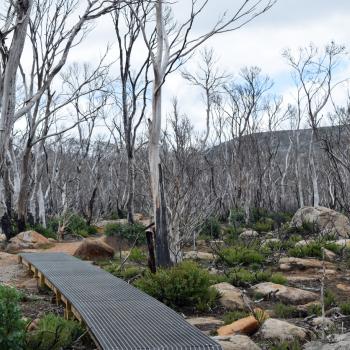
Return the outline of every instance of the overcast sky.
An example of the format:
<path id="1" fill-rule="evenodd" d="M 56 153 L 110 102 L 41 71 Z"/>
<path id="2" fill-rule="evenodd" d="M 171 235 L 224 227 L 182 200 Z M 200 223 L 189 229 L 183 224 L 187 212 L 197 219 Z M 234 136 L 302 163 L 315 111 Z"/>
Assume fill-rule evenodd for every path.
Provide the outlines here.
<path id="1" fill-rule="evenodd" d="M 343 44 L 350 49 L 350 0 L 278 0 L 276 5 L 270 10 L 240 30 L 218 36 L 208 42 L 206 46 L 214 49 L 219 61 L 220 67 L 237 76 L 240 69 L 246 66 L 259 66 L 265 74 L 269 75 L 274 82 L 274 92 L 283 95 L 286 101 L 292 99 L 293 83 L 290 77 L 289 68 L 281 54 L 285 48 L 297 49 L 307 45 L 311 42 L 318 46 L 324 46 L 332 40 L 339 44 Z M 175 96 L 179 99 L 182 112 L 190 116 L 193 123 L 199 130 L 204 124 L 204 115 L 205 111 L 199 92 L 182 79 L 180 74 L 175 73 L 166 81 L 165 106 L 165 114 L 169 112 L 171 96 Z M 93 61 L 103 50 L 107 42 L 113 43 L 115 39 L 112 27 L 108 20 L 96 23 L 96 27 L 87 40 L 73 53 L 71 60 L 88 60 Z M 243 0 L 211 0 L 208 8 L 195 28 L 197 32 L 202 32 L 209 28 L 211 23 L 225 10 L 234 11 Z M 179 0 L 175 6 L 175 14 L 179 21 L 185 16 L 189 0 Z M 342 79 L 350 77 L 350 66 L 346 61 L 343 66 Z M 188 69 L 194 70 L 196 66 L 195 58 L 188 64 Z M 340 103 L 344 96 L 340 90 L 337 97 Z"/>

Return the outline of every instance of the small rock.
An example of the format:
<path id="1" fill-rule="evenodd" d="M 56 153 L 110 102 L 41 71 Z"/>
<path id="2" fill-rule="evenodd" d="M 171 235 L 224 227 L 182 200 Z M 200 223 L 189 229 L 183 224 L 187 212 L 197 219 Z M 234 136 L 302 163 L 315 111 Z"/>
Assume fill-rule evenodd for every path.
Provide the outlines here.
<path id="1" fill-rule="evenodd" d="M 243 318 L 236 321 L 231 324 L 220 327 L 217 332 L 219 336 L 225 336 L 232 335 L 237 333 L 250 335 L 254 333 L 258 330 L 259 326 L 258 322 L 254 316 L 250 316 Z"/>
<path id="2" fill-rule="evenodd" d="M 201 260 L 210 261 L 214 261 L 215 259 L 215 258 L 214 254 L 205 252 L 197 251 L 189 251 L 184 253 L 184 259 Z"/>
<path id="3" fill-rule="evenodd" d="M 261 348 L 252 341 L 248 336 L 244 335 L 235 335 L 231 336 L 221 336 L 213 337 L 214 341 L 215 340 L 222 346 L 223 350 L 261 350 Z"/>
<path id="4" fill-rule="evenodd" d="M 6 235 L 4 234 L 0 234 L 0 242 L 6 241 Z"/>
<path id="5" fill-rule="evenodd" d="M 267 247 L 274 244 L 278 244 L 281 243 L 281 240 L 277 238 L 271 238 L 264 240 L 261 245 L 262 247 L 266 247 L 267 245 Z"/>
<path id="6" fill-rule="evenodd" d="M 250 229 L 251 230 L 246 230 L 239 235 L 239 239 L 240 238 L 244 240 L 249 240 L 259 237 L 259 233 L 255 231 Z"/>
<path id="7" fill-rule="evenodd" d="M 350 286 L 345 284 L 340 283 L 336 285 L 337 288 L 342 291 L 346 292 L 350 292 Z"/>
<path id="8" fill-rule="evenodd" d="M 289 303 L 295 305 L 304 304 L 308 302 L 313 301 L 319 298 L 318 294 L 312 292 L 297 288 L 290 287 L 278 284 L 275 284 L 271 282 L 263 282 L 252 287 L 251 290 L 254 292 L 261 294 L 265 297 L 274 296 L 280 301 L 285 303 Z"/>
<path id="9" fill-rule="evenodd" d="M 226 282 L 221 282 L 223 283 L 216 284 L 212 286 L 214 288 L 219 292 L 221 296 L 219 300 L 221 304 L 225 307 L 230 310 L 234 310 L 238 309 L 242 310 L 247 309 L 247 306 L 245 302 L 245 300 L 248 304 L 250 301 L 248 297 L 244 296 L 240 289 L 237 288 Z"/>
<path id="10" fill-rule="evenodd" d="M 328 261 L 333 262 L 336 258 L 336 254 L 333 252 L 327 249 L 322 247 L 322 250 L 324 254 L 324 259 Z"/>
<path id="11" fill-rule="evenodd" d="M 258 337 L 265 340 L 293 341 L 296 338 L 302 341 L 306 338 L 307 334 L 306 330 L 302 328 L 281 320 L 270 318 L 265 321 L 260 329 L 258 333 Z"/>
<path id="12" fill-rule="evenodd" d="M 34 331 L 38 329 L 38 325 L 40 320 L 41 319 L 37 318 L 33 320 L 29 325 L 27 329 L 30 332 Z"/>
<path id="13" fill-rule="evenodd" d="M 303 246 L 308 245 L 311 243 L 315 242 L 315 240 L 311 239 L 307 240 L 302 240 L 295 243 L 295 247 L 299 247 Z"/>
<path id="14" fill-rule="evenodd" d="M 346 334 L 337 335 L 333 335 L 332 338 L 332 343 L 328 344 L 323 343 L 320 341 L 313 341 L 308 343 L 304 345 L 304 350 L 349 350 L 350 348 L 350 333 L 344 333 Z"/>
<path id="15" fill-rule="evenodd" d="M 339 246 L 344 247 L 350 247 L 350 239 L 341 239 L 339 240 L 335 240 L 337 241 L 333 242 Z"/>
<path id="16" fill-rule="evenodd" d="M 311 320 L 311 324 L 316 327 L 324 326 L 324 327 L 329 329 L 330 328 L 334 326 L 334 322 L 329 318 L 325 317 L 326 318 L 320 317 L 316 317 Z"/>

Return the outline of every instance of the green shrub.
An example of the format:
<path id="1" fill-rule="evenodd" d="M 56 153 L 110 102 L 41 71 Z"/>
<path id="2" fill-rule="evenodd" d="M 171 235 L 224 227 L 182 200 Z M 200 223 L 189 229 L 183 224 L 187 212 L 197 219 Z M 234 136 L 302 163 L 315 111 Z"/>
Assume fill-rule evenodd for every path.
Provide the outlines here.
<path id="1" fill-rule="evenodd" d="M 114 223 L 110 224 L 107 224 L 104 231 L 106 236 L 116 236 L 122 239 L 124 239 L 131 243 L 133 243 L 137 238 L 137 243 L 140 244 L 144 244 L 146 241 L 145 232 L 145 226 L 139 223 L 129 224 L 124 224 L 120 223 L 112 224 Z"/>
<path id="2" fill-rule="evenodd" d="M 39 224 L 36 224 L 33 228 L 33 230 L 39 233 L 45 237 L 47 238 L 51 238 L 56 239 L 57 231 L 58 230 L 54 231 L 52 229 L 48 227 L 46 229 L 43 225 Z"/>
<path id="3" fill-rule="evenodd" d="M 230 283 L 238 287 L 244 287 L 262 282 L 270 281 L 271 282 L 281 284 L 286 284 L 287 280 L 281 273 L 270 273 L 272 272 L 267 270 L 265 271 L 252 271 L 245 269 L 241 268 L 236 270 L 232 270 L 230 274 L 228 279 Z"/>
<path id="4" fill-rule="evenodd" d="M 141 249 L 136 247 L 132 249 L 129 256 L 129 260 L 138 264 L 142 264 L 146 262 L 147 262 L 147 254 Z"/>
<path id="5" fill-rule="evenodd" d="M 246 220 L 246 215 L 244 209 L 240 208 L 234 208 L 236 209 L 231 209 L 230 214 L 229 220 L 232 225 L 237 228 L 244 225 Z"/>
<path id="6" fill-rule="evenodd" d="M 229 266 L 234 267 L 238 265 L 247 265 L 255 263 L 260 264 L 265 261 L 265 257 L 257 250 L 253 248 L 249 248 L 244 246 L 236 246 L 222 249 L 218 254 L 219 256 L 219 261 L 224 263 Z"/>
<path id="7" fill-rule="evenodd" d="M 110 264 L 112 265 L 104 266 L 105 270 L 117 277 L 123 279 L 127 281 L 134 278 L 138 275 L 142 275 L 144 270 L 145 269 L 135 266 L 128 266 L 121 269 L 119 264 Z"/>
<path id="8" fill-rule="evenodd" d="M 342 314 L 345 315 L 350 315 L 350 302 L 344 302 L 339 305 L 339 306 Z"/>
<path id="9" fill-rule="evenodd" d="M 19 350 L 23 349 L 25 338 L 25 324 L 22 317 L 19 305 L 19 301 L 21 296 L 16 290 L 16 289 L 0 285 L 0 349 L 4 349 Z"/>
<path id="10" fill-rule="evenodd" d="M 214 217 L 209 217 L 211 218 L 206 219 L 202 227 L 200 234 L 201 236 L 210 237 L 216 239 L 220 238 L 221 234 L 221 226 L 218 219 Z"/>
<path id="11" fill-rule="evenodd" d="M 334 253 L 338 253 L 340 251 L 340 247 L 336 244 L 333 242 L 326 242 L 322 240 L 318 240 L 316 241 L 312 241 L 307 244 L 299 246 L 295 246 L 287 251 L 290 256 L 302 258 L 305 257 L 313 257 L 321 259 L 323 256 L 322 248 L 325 248 L 334 252 Z"/>
<path id="12" fill-rule="evenodd" d="M 264 232 L 268 232 L 272 230 L 273 228 L 273 220 L 271 219 L 265 219 L 258 222 L 253 225 L 253 229 L 260 233 Z"/>
<path id="13" fill-rule="evenodd" d="M 294 340 L 292 341 L 286 341 L 271 345 L 270 349 L 273 350 L 302 350 L 302 347 L 299 341 L 298 340 Z"/>
<path id="14" fill-rule="evenodd" d="M 321 316 L 322 312 L 322 309 L 320 304 L 312 304 L 307 307 L 307 313 L 310 317 L 312 315 Z"/>
<path id="15" fill-rule="evenodd" d="M 281 273 L 274 273 L 270 276 L 269 281 L 274 283 L 279 284 L 285 285 L 287 282 L 287 278 Z"/>
<path id="16" fill-rule="evenodd" d="M 336 297 L 334 293 L 331 290 L 327 289 L 324 294 L 324 302 L 326 310 L 331 308 L 335 306 L 336 306 Z"/>
<path id="17" fill-rule="evenodd" d="M 73 321 L 65 320 L 64 318 L 57 316 L 53 314 L 47 314 L 39 321 L 37 330 L 28 334 L 27 339 L 27 350 L 58 350 L 65 348 L 69 346 L 81 335 L 83 331 L 81 327 L 77 322 Z"/>
<path id="18" fill-rule="evenodd" d="M 184 307 L 190 307 L 202 311 L 209 309 L 216 301 L 218 294 L 214 288 L 210 288 L 210 277 L 208 271 L 201 269 L 195 262 L 186 261 L 168 269 L 160 269 L 154 274 L 147 272 L 144 277 L 136 281 L 135 286 L 169 306 L 175 309 L 180 309 Z"/>
<path id="19" fill-rule="evenodd" d="M 274 307 L 274 314 L 279 318 L 290 318 L 295 317 L 298 313 L 298 311 L 296 307 L 292 305 L 288 305 L 281 303 L 276 303 Z"/>
<path id="20" fill-rule="evenodd" d="M 249 316 L 249 313 L 244 311 L 234 310 L 236 311 L 231 311 L 224 314 L 223 316 L 223 320 L 225 324 L 225 325 L 230 324 L 236 321 L 245 317 Z"/>

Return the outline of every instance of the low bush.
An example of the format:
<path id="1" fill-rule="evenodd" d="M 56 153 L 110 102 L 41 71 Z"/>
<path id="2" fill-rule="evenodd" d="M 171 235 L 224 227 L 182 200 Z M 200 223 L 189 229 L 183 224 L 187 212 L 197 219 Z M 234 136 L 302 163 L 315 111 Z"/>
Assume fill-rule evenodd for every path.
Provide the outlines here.
<path id="1" fill-rule="evenodd" d="M 318 240 L 316 241 L 312 241 L 307 244 L 298 246 L 294 246 L 294 247 L 288 250 L 288 255 L 295 257 L 301 258 L 308 257 L 313 257 L 321 259 L 323 256 L 322 248 L 325 248 L 334 252 L 334 253 L 338 253 L 340 251 L 340 247 L 336 244 L 333 242 L 326 242 L 322 240 Z"/>
<path id="2" fill-rule="evenodd" d="M 241 226 L 244 226 L 246 219 L 246 215 L 244 209 L 240 208 L 233 208 L 235 209 L 231 209 L 230 214 L 229 220 L 230 224 L 237 228 Z"/>
<path id="3" fill-rule="evenodd" d="M 265 257 L 256 249 L 238 245 L 230 248 L 225 248 L 218 252 L 219 261 L 231 267 L 236 267 L 234 266 L 241 265 L 260 264 L 265 261 Z"/>
<path id="4" fill-rule="evenodd" d="M 137 240 L 137 244 L 144 244 L 146 241 L 145 230 L 145 226 L 140 223 L 130 224 L 115 223 L 117 224 L 110 223 L 112 224 L 107 224 L 104 231 L 106 236 L 115 236 L 121 238 L 119 239 L 124 239 L 131 243 L 132 243 L 136 240 Z"/>
<path id="5" fill-rule="evenodd" d="M 129 260 L 138 264 L 143 264 L 147 262 L 147 254 L 141 249 L 137 247 L 136 247 L 132 249 L 129 256 Z"/>
<path id="6" fill-rule="evenodd" d="M 274 314 L 279 318 L 290 318 L 295 317 L 298 313 L 298 311 L 296 307 L 292 305 L 287 305 L 282 303 L 278 303 L 274 305 Z"/>
<path id="7" fill-rule="evenodd" d="M 135 266 L 127 266 L 122 268 L 121 269 L 119 264 L 113 264 L 105 266 L 105 270 L 117 277 L 125 280 L 128 281 L 135 278 L 136 276 L 141 275 L 143 274 L 144 270 L 145 269 Z"/>
<path id="8" fill-rule="evenodd" d="M 53 314 L 47 314 L 39 321 L 37 330 L 32 332 L 28 333 L 27 340 L 27 350 L 58 350 L 65 348 L 69 346 L 83 333 L 83 329 L 81 327 L 77 322 L 73 321 L 65 320 L 64 318 L 57 316 Z"/>
<path id="9" fill-rule="evenodd" d="M 223 316 L 223 320 L 225 324 L 225 325 L 230 324 L 236 321 L 245 317 L 249 316 L 249 313 L 244 311 L 234 310 L 236 311 L 231 311 L 224 314 Z"/>
<path id="10" fill-rule="evenodd" d="M 188 307 L 197 309 L 199 311 L 204 311 L 210 309 L 215 303 L 218 297 L 218 293 L 214 288 L 210 288 L 210 277 L 208 272 L 200 267 L 194 262 L 186 261 L 168 269 L 160 269 L 154 274 L 147 272 L 145 276 L 135 282 L 135 286 L 167 305 L 175 309 L 179 309 Z"/>
<path id="11" fill-rule="evenodd" d="M 200 234 L 200 236 L 209 237 L 215 239 L 216 239 L 220 238 L 221 234 L 221 226 L 219 220 L 215 217 L 211 217 L 207 219 L 206 219 L 202 227 Z"/>
<path id="12" fill-rule="evenodd" d="M 260 233 L 264 232 L 268 232 L 272 230 L 273 230 L 274 222 L 273 220 L 269 218 L 264 218 L 266 219 L 262 219 L 254 224 L 253 227 L 254 230 Z"/>
<path id="13" fill-rule="evenodd" d="M 310 317 L 312 315 L 321 316 L 322 312 L 322 309 L 320 304 L 312 304 L 307 307 L 307 313 Z"/>
<path id="14" fill-rule="evenodd" d="M 266 282 L 267 281 L 280 284 L 286 284 L 287 280 L 281 273 L 273 273 L 267 270 L 265 271 L 253 271 L 241 268 L 239 269 L 231 271 L 228 279 L 230 283 L 238 287 L 245 287 L 262 282 Z"/>
<path id="15" fill-rule="evenodd" d="M 346 316 L 350 315 L 350 302 L 344 302 L 339 305 L 341 312 L 344 315 L 348 315 Z"/>
<path id="16" fill-rule="evenodd" d="M 20 312 L 19 302 L 21 295 L 16 289 L 0 285 L 0 349 L 4 349 L 19 350 L 23 349 L 24 344 L 25 340 L 25 323 L 22 319 L 21 310 Z"/>

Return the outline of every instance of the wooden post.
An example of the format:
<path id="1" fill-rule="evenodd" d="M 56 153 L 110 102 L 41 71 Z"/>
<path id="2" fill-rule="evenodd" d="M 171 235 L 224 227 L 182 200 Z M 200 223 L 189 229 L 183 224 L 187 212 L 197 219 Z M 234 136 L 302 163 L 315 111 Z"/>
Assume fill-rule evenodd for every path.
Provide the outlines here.
<path id="1" fill-rule="evenodd" d="M 70 320 L 72 317 L 72 310 L 70 302 L 68 302 L 67 300 L 66 305 L 64 316 L 66 320 Z"/>
<path id="2" fill-rule="evenodd" d="M 39 274 L 38 269 L 36 268 L 34 268 L 34 278 L 38 278 Z"/>
<path id="3" fill-rule="evenodd" d="M 39 282 L 40 288 L 45 288 L 45 278 L 43 274 L 41 272 L 39 275 Z"/>
<path id="4" fill-rule="evenodd" d="M 58 291 L 56 287 L 55 289 L 54 292 L 55 290 L 56 305 L 58 306 L 60 303 L 62 299 L 61 298 L 61 294 L 59 290 Z"/>
<path id="5" fill-rule="evenodd" d="M 23 260 L 22 256 L 18 255 L 18 262 L 19 264 L 23 264 Z"/>

